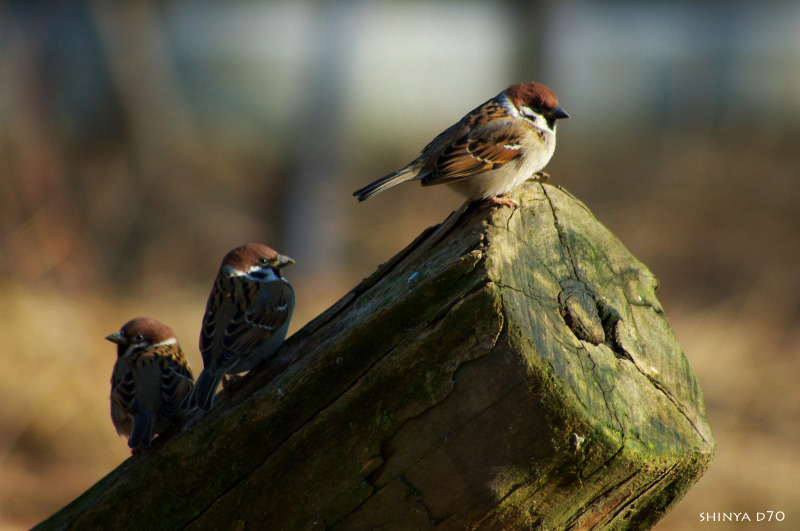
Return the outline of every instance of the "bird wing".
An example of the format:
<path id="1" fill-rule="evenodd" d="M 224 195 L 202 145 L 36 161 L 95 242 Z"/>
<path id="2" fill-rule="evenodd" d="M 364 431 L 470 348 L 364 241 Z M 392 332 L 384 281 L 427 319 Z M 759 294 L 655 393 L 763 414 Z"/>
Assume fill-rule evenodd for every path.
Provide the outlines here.
<path id="1" fill-rule="evenodd" d="M 163 345 L 154 349 L 154 356 L 157 361 L 161 379 L 161 392 L 163 400 L 161 406 L 160 413 L 171 418 L 175 416 L 179 410 L 182 401 L 191 389 L 193 382 L 193 376 L 185 356 L 177 344 Z"/>
<path id="2" fill-rule="evenodd" d="M 111 386 L 111 401 L 117 403 L 122 410 L 128 413 L 132 413 L 136 405 L 135 399 L 136 389 L 133 371 L 130 365 L 123 360 L 118 360 L 112 375 Z"/>
<path id="3" fill-rule="evenodd" d="M 434 159 L 429 173 L 422 180 L 423 186 L 447 183 L 459 180 L 502 167 L 522 155 L 523 132 L 510 119 L 479 125 L 442 146 Z"/>
<path id="4" fill-rule="evenodd" d="M 232 299 L 235 295 L 236 284 L 230 278 L 220 275 L 216 279 L 209 296 L 206 307 L 202 323 L 201 330 L 199 347 L 205 368 L 209 368 L 214 364 L 213 355 L 216 336 L 217 322 L 224 322 L 229 309 L 234 307 Z"/>
<path id="5" fill-rule="evenodd" d="M 247 354 L 264 341 L 287 322 L 293 308 L 294 295 L 291 285 L 284 281 L 262 282 L 250 282 L 247 287 L 251 294 L 248 303 L 242 303 L 225 328 L 225 336 L 221 342 L 224 349 L 236 352 L 240 355 Z"/>
<path id="6" fill-rule="evenodd" d="M 205 367 L 213 372 L 225 371 L 235 363 L 237 358 L 246 355 L 284 325 L 290 317 L 293 309 L 294 295 L 290 284 L 282 281 L 258 282 L 242 277 L 221 277 L 215 283 L 209 298 L 200 336 L 200 347 Z"/>

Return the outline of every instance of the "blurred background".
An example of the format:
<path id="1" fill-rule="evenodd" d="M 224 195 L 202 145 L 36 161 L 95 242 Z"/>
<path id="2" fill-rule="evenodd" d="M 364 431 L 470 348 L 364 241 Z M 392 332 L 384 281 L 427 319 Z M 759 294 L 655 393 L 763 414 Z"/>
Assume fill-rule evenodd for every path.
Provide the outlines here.
<path id="1" fill-rule="evenodd" d="M 800 425 L 800 272 L 800 3 L 792 1 L 478 1 L 361 0 L 57 2 L 0 0 L 0 500 L 0 529 L 27 528 L 76 497 L 129 455 L 124 439 L 117 437 L 108 415 L 109 379 L 116 351 L 103 337 L 139 314 L 158 318 L 175 329 L 197 373 L 202 366 L 196 345 L 208 290 L 224 252 L 247 241 L 262 241 L 297 259 L 289 272 L 299 298 L 293 331 L 321 312 L 428 226 L 443 220 L 463 200 L 450 190 L 406 184 L 358 205 L 351 191 L 409 162 L 434 135 L 512 83 L 536 79 L 551 86 L 572 118 L 559 124 L 559 146 L 548 170 L 552 180 L 578 196 L 660 279 L 659 297 L 703 388 L 719 452 L 711 468 L 658 529 L 694 529 L 702 512 L 784 511 L 789 527 L 800 526 Z"/>

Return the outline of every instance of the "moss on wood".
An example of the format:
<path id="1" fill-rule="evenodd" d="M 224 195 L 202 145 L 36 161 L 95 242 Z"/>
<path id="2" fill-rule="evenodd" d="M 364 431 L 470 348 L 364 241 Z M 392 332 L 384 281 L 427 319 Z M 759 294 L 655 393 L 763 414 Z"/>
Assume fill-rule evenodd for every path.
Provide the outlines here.
<path id="1" fill-rule="evenodd" d="M 207 417 L 124 463 L 79 498 L 41 524 L 41 528 L 261 528 L 420 529 L 429 528 L 591 527 L 597 525 L 622 528 L 652 525 L 684 494 L 712 461 L 715 444 L 706 419 L 701 390 L 655 296 L 656 278 L 578 201 L 557 187 L 529 182 L 515 195 L 522 208 L 471 208 L 430 229 L 331 308 L 288 340 L 279 363 L 253 371 L 233 394 L 222 396 Z"/>

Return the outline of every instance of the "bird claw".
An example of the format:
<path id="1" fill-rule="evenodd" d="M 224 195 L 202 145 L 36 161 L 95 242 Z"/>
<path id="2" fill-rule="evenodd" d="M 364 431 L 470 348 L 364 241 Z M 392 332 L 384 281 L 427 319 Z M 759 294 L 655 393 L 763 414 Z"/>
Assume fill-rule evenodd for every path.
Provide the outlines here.
<path id="1" fill-rule="evenodd" d="M 202 421 L 208 411 L 204 410 L 201 408 L 194 408 L 186 413 L 181 427 L 181 431 L 189 431 Z"/>
<path id="2" fill-rule="evenodd" d="M 520 204 L 515 200 L 509 196 L 505 195 L 500 196 L 493 196 L 488 198 L 488 202 L 493 205 L 500 206 L 507 206 L 513 208 L 519 208 Z"/>
<path id="3" fill-rule="evenodd" d="M 240 386 L 244 377 L 237 375 L 231 375 L 223 377 L 222 382 L 222 388 L 229 393 L 234 393 Z"/>

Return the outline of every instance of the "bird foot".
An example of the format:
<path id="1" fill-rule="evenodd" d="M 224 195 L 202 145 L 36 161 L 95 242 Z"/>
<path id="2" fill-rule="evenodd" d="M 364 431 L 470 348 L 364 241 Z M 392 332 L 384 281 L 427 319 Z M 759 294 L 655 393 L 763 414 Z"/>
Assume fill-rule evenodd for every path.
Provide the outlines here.
<path id="1" fill-rule="evenodd" d="M 202 409 L 198 407 L 199 408 L 194 408 L 186 413 L 181 427 L 181 431 L 189 431 L 202 421 L 208 411 Z"/>
<path id="2" fill-rule="evenodd" d="M 520 204 L 514 199 L 507 195 L 500 196 L 492 196 L 486 200 L 492 205 L 501 206 L 507 206 L 513 208 L 519 208 Z"/>
<path id="3" fill-rule="evenodd" d="M 223 377 L 222 382 L 222 388 L 229 393 L 235 393 L 236 391 L 241 385 L 243 377 L 238 375 L 231 375 Z"/>

